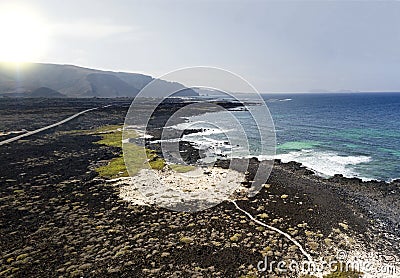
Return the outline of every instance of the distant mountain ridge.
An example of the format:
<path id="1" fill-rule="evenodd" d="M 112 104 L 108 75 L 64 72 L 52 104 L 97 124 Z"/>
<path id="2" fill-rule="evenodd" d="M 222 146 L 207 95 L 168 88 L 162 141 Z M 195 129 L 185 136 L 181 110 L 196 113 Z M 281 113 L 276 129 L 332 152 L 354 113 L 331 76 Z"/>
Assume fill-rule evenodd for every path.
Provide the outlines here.
<path id="1" fill-rule="evenodd" d="M 67 97 L 63 94 L 50 88 L 45 87 L 41 87 L 33 91 L 29 94 L 31 98 L 32 97 L 37 98 L 39 97 L 48 98 L 63 98 Z"/>
<path id="2" fill-rule="evenodd" d="M 182 84 L 153 78 L 151 76 L 135 73 L 105 71 L 80 67 L 72 65 L 50 64 L 34 63 L 25 65 L 20 67 L 6 63 L 0 63 L 0 96 L 19 97 L 72 97 L 76 98 L 105 97 L 135 97 L 142 88 L 152 81 L 156 82 L 152 94 L 153 97 L 165 97 L 165 92 L 178 91 L 182 92 L 175 94 L 182 96 L 198 96 L 196 92 L 190 89 L 186 89 Z"/>

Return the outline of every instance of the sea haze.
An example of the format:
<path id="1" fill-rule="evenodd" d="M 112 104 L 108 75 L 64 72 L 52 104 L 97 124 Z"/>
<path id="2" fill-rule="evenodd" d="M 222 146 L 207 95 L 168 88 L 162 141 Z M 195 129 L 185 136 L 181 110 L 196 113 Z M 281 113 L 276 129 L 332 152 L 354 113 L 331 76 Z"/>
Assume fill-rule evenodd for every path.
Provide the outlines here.
<path id="1" fill-rule="evenodd" d="M 365 180 L 374 179 L 389 181 L 400 177 L 400 93 L 346 93 L 336 94 L 326 93 L 314 94 L 264 94 L 263 97 L 269 108 L 275 125 L 277 142 L 276 157 L 285 162 L 290 161 L 295 161 L 299 162 L 323 176 L 331 176 L 335 174 L 342 174 L 347 177 L 358 177 Z M 203 146 L 213 146 L 226 155 L 235 157 L 243 155 L 243 146 L 233 146 L 229 148 L 221 142 L 227 139 L 223 134 L 213 130 L 207 130 L 203 133 L 188 136 L 183 140 L 188 140 Z M 236 134 L 229 123 L 224 127 L 224 116 L 212 113 L 189 118 L 190 122 L 200 121 L 212 122 L 218 119 L 218 124 L 231 139 Z M 252 141 L 252 128 L 256 128 L 248 111 L 230 111 L 237 117 L 249 136 L 250 149 L 258 144 Z M 257 155 L 257 146 L 250 155 Z M 251 112 L 257 114 L 257 107 L 253 107 Z M 244 141 L 242 137 L 234 141 Z M 206 124 L 203 128 L 211 128 Z"/>

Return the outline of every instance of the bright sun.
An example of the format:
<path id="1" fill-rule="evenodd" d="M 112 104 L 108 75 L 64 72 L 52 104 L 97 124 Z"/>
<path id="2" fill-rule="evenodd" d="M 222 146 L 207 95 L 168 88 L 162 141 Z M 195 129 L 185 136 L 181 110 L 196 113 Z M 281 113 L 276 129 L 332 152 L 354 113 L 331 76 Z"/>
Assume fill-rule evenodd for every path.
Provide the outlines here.
<path id="1" fill-rule="evenodd" d="M 47 43 L 48 34 L 46 25 L 42 21 L 33 11 L 22 7 L 0 7 L 0 61 L 13 62 L 31 62 L 41 57 L 44 53 Z"/>

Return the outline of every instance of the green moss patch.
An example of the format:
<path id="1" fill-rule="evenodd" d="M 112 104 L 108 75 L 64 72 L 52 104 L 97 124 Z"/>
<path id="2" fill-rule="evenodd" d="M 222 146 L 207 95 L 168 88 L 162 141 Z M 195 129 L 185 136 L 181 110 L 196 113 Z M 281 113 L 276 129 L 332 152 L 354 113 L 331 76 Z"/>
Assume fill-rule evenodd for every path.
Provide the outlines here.
<path id="1" fill-rule="evenodd" d="M 170 167 L 170 168 L 176 172 L 181 173 L 185 173 L 193 170 L 197 168 L 194 166 L 188 165 L 172 164 L 168 166 Z"/>
<path id="2" fill-rule="evenodd" d="M 117 147 L 122 148 L 122 131 L 116 131 L 112 133 L 107 133 L 101 134 L 102 138 L 100 141 L 96 142 L 97 144 L 101 144 L 109 146 Z"/>
<path id="3" fill-rule="evenodd" d="M 122 131 L 123 127 L 124 126 L 118 125 L 108 125 L 100 127 L 95 130 L 95 133 L 110 132 Z"/>
<path id="4" fill-rule="evenodd" d="M 132 175 L 134 175 L 142 169 L 151 167 L 152 169 L 159 170 L 163 169 L 165 165 L 165 161 L 156 154 L 153 150 L 147 149 L 132 143 L 124 144 L 124 154 L 111 160 L 107 165 L 99 167 L 96 170 L 100 176 L 110 178 L 124 177 L 129 176 L 128 172 Z M 102 139 L 95 143 L 115 147 L 122 148 L 122 126 L 110 125 L 112 126 L 105 126 L 97 129 L 93 134 L 97 135 L 101 135 Z M 125 137 L 134 138 L 139 136 L 134 130 L 129 130 Z M 128 164 L 129 169 L 126 168 Z"/>
<path id="5" fill-rule="evenodd" d="M 101 177 L 114 178 L 124 177 L 128 177 L 129 175 L 126 168 L 124 160 L 122 156 L 121 156 L 111 160 L 108 164 L 108 165 L 98 167 L 96 170 Z"/>

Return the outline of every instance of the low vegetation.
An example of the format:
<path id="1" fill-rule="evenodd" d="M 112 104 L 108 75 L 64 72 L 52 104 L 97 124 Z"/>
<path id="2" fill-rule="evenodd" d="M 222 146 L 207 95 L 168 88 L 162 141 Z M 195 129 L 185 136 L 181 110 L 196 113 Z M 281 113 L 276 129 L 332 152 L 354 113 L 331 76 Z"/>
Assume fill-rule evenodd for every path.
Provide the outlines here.
<path id="1" fill-rule="evenodd" d="M 102 138 L 100 141 L 96 142 L 97 144 L 101 144 L 110 146 L 122 148 L 122 131 L 120 131 L 116 130 L 109 133 L 105 133 L 101 134 Z M 99 134 L 98 132 L 97 134 Z"/>
<path id="2" fill-rule="evenodd" d="M 180 173 L 184 173 L 194 170 L 196 167 L 189 165 L 172 164 L 168 166 L 174 171 Z"/>
<path id="3" fill-rule="evenodd" d="M 122 155 L 118 157 L 111 160 L 107 165 L 98 167 L 96 170 L 99 174 L 101 177 L 114 178 L 125 177 L 129 176 L 128 171 L 127 171 L 123 157 L 122 156 Z"/>
<path id="4" fill-rule="evenodd" d="M 129 174 L 134 175 L 142 169 L 149 167 L 156 170 L 160 170 L 164 168 L 166 162 L 156 154 L 153 150 L 147 149 L 133 143 L 129 143 L 124 146 L 124 153 L 110 161 L 107 165 L 101 166 L 96 169 L 100 176 L 110 178 L 127 177 Z M 92 134 L 99 135 L 103 138 L 95 143 L 115 147 L 122 148 L 122 126 L 111 125 L 101 127 L 95 130 Z M 135 131 L 130 131 L 129 138 L 134 138 L 139 136 Z M 127 169 L 126 164 L 129 168 Z"/>
<path id="5" fill-rule="evenodd" d="M 340 267 L 338 266 L 336 271 L 330 273 L 323 276 L 323 278 L 358 278 L 362 277 L 362 273 L 357 271 L 351 270 L 344 271 L 340 270 Z M 316 276 L 312 275 L 302 275 L 301 278 L 317 278 Z"/>
<path id="6" fill-rule="evenodd" d="M 97 168 L 96 170 L 100 176 L 108 178 L 116 178 L 129 176 L 129 174 L 133 175 L 145 168 L 150 168 L 160 170 L 164 168 L 166 164 L 164 159 L 160 158 L 155 151 L 148 149 L 144 149 L 141 146 L 131 143 L 124 145 L 124 154 L 112 159 L 108 164 Z M 92 132 L 85 131 L 85 133 L 99 135 L 103 138 L 95 143 L 115 147 L 122 148 L 122 126 L 112 126 L 104 126 Z M 337 270 L 337 271 L 324 275 L 323 278 L 358 278 L 362 276 L 362 273 L 355 271 L 343 271 Z M 196 167 L 188 165 L 172 164 L 168 165 L 171 169 L 177 172 L 183 173 L 191 171 Z M 179 242 L 189 244 L 194 240 L 189 237 L 181 237 Z M 236 242 L 240 240 L 241 236 L 240 234 L 234 234 L 230 239 L 232 242 Z M 139 136 L 133 131 L 128 137 L 133 138 Z M 302 278 L 314 278 L 317 276 L 309 275 L 303 275 Z M 255 277 L 250 272 L 249 274 L 241 277 Z M 288 195 L 282 195 L 281 198 L 286 199 Z M 265 219 L 269 216 L 265 214 Z M 259 216 L 263 218 L 264 214 Z M 128 165 L 129 169 L 125 166 Z"/>
<path id="7" fill-rule="evenodd" d="M 342 271 L 338 270 L 336 271 L 331 273 L 324 276 L 324 278 L 358 278 L 362 277 L 362 273 L 360 272 L 350 270 L 348 271 Z"/>

